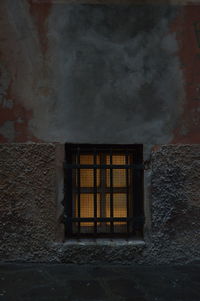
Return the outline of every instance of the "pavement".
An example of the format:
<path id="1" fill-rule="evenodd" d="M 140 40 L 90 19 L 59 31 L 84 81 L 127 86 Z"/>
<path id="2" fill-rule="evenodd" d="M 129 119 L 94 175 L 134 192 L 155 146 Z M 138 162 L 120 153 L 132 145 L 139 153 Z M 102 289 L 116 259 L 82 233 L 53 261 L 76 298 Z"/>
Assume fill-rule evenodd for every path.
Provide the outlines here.
<path id="1" fill-rule="evenodd" d="M 0 263 L 0 300 L 12 301 L 27 300 L 70 301 L 200 301 L 200 264 L 187 265 L 181 266 L 167 266 L 119 265 L 90 265 L 56 264 L 51 263 L 47 264 L 11 264 Z"/>

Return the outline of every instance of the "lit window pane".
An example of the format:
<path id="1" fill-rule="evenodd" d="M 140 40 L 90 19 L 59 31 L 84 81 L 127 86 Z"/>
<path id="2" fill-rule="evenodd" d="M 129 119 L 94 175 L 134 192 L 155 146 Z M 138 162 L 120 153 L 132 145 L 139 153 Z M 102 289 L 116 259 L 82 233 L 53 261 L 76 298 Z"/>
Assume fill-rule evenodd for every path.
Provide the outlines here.
<path id="1" fill-rule="evenodd" d="M 94 217 L 94 198 L 93 194 L 81 194 L 80 197 L 80 217 L 84 217 L 85 218 Z"/>
<path id="2" fill-rule="evenodd" d="M 124 169 L 113 169 L 113 187 L 125 187 L 126 185 L 126 170 Z M 115 165 L 122 165 L 126 164 L 126 159 L 124 155 L 113 155 L 112 158 L 112 164 Z M 108 168 L 106 171 L 106 176 L 107 180 L 106 181 L 107 187 L 110 187 L 110 171 Z M 110 156 L 106 156 L 106 164 L 110 164 Z"/>
<path id="3" fill-rule="evenodd" d="M 80 187 L 93 187 L 94 185 L 94 170 L 92 169 L 80 169 Z M 94 156 L 92 155 L 80 155 L 80 164 L 94 164 Z M 100 172 L 98 168 L 96 175 L 97 182 L 96 185 L 99 186 L 100 178 Z M 96 157 L 97 164 L 99 164 L 99 156 Z"/>
<path id="4" fill-rule="evenodd" d="M 90 218 L 94 217 L 94 198 L 92 194 L 81 194 L 80 197 L 80 217 L 85 218 Z M 85 223 L 80 223 L 80 224 L 82 227 L 87 226 L 93 226 L 93 223 L 87 222 L 83 222 Z"/>
<path id="5" fill-rule="evenodd" d="M 113 217 L 127 217 L 126 197 L 126 194 L 120 193 L 114 193 L 113 196 Z M 108 194 L 106 195 L 107 203 L 110 203 L 110 194 Z M 110 206 L 111 205 L 107 206 L 107 210 L 110 210 Z"/>
<path id="6" fill-rule="evenodd" d="M 80 197 L 80 217 L 83 218 L 93 218 L 94 216 L 94 195 L 92 194 L 81 194 Z M 100 196 L 101 195 L 97 194 L 97 217 L 100 217 Z M 75 211 L 75 217 L 78 217 L 78 196 L 76 196 L 76 207 L 74 213 Z M 84 227 L 85 226 L 94 226 L 94 223 L 88 222 L 83 222 L 79 224 Z"/>
<path id="7" fill-rule="evenodd" d="M 94 177 L 94 173 L 93 169 L 80 169 L 80 187 L 93 187 L 93 182 L 94 180 L 93 175 Z M 93 164 L 93 156 L 91 155 L 80 155 L 80 164 Z"/>
<path id="8" fill-rule="evenodd" d="M 116 193 L 114 194 L 113 195 L 113 209 L 114 211 L 113 216 L 116 217 L 127 217 L 127 213 L 126 200 L 126 194 L 120 193 Z"/>

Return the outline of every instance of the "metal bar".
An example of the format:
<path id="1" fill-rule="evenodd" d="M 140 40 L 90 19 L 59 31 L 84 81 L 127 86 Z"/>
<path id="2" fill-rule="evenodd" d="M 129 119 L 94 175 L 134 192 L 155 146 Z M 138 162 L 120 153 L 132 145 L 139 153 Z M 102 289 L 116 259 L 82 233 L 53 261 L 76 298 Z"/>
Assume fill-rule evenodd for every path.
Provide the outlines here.
<path id="1" fill-rule="evenodd" d="M 77 190 L 78 204 L 78 217 L 80 218 L 81 205 L 80 202 L 81 204 L 80 199 L 80 169 L 78 169 L 77 172 L 77 184 L 78 192 Z M 77 163 L 80 164 L 80 151 L 78 147 L 77 152 Z M 78 222 L 78 233 L 80 233 L 80 222 Z"/>
<path id="2" fill-rule="evenodd" d="M 126 205 L 127 213 L 127 217 L 129 217 L 129 171 L 130 170 L 126 169 L 126 190 L 127 188 L 126 195 Z M 128 164 L 129 158 L 129 156 L 127 152 L 126 154 L 126 164 Z M 127 223 L 127 231 L 129 234 L 129 229 L 130 225 L 128 221 Z"/>
<path id="3" fill-rule="evenodd" d="M 71 221 L 74 222 L 95 222 L 93 221 L 98 222 L 117 222 L 118 220 L 118 222 L 122 221 L 120 222 L 133 221 L 139 221 L 139 217 L 135 218 L 134 217 L 120 218 L 121 217 L 117 218 L 114 217 L 110 218 L 71 218 Z M 140 217 L 140 222 L 144 221 L 143 220 L 143 217 Z"/>
<path id="4" fill-rule="evenodd" d="M 110 168 L 110 217 L 113 218 L 113 171 L 111 167 Z M 110 232 L 113 233 L 114 231 L 113 221 L 111 221 L 110 224 Z M 110 150 L 110 166 L 111 166 L 112 166 L 112 154 L 112 150 Z"/>
<path id="5" fill-rule="evenodd" d="M 66 169 L 64 174 L 65 180 L 65 189 L 64 194 L 65 202 L 64 207 L 65 205 L 65 215 L 64 215 L 66 222 L 65 233 L 67 237 L 70 237 L 72 234 L 72 223 L 71 219 L 72 215 L 72 176 L 72 170 L 70 169 Z M 66 159 L 67 163 L 71 163 L 72 161 L 72 154 L 71 150 L 69 146 L 66 146 Z"/>
<path id="6" fill-rule="evenodd" d="M 97 180 L 96 182 L 97 176 L 97 171 L 98 170 L 94 169 L 94 179 L 93 177 L 94 183 L 93 182 L 94 190 L 94 217 L 97 218 Z M 94 150 L 94 165 L 96 165 L 97 157 L 96 150 Z M 94 233 L 97 233 L 97 223 L 98 222 L 94 221 Z"/>
<path id="7" fill-rule="evenodd" d="M 144 165 L 142 164 L 131 164 L 117 165 L 109 164 L 111 165 L 101 164 L 82 164 L 65 164 L 65 168 L 78 169 L 133 169 L 131 168 L 138 169 L 144 169 Z"/>
<path id="8" fill-rule="evenodd" d="M 130 169 L 129 178 L 130 176 L 130 184 L 131 182 L 129 189 L 130 194 L 129 197 L 130 201 L 129 206 L 129 214 L 130 216 L 134 216 L 134 212 L 135 196 L 135 188 L 136 188 L 134 184 L 134 168 Z M 131 165 L 135 165 L 132 163 L 135 163 L 135 152 L 131 152 L 129 155 L 129 160 Z M 130 231 L 133 235 L 134 228 L 133 230 L 133 222 L 130 222 L 131 228 L 130 226 Z"/>
<path id="9" fill-rule="evenodd" d="M 135 234 L 138 235 L 142 234 L 143 224 L 141 221 L 142 220 L 137 218 L 142 216 L 144 218 L 143 198 L 143 170 L 133 170 L 133 191 L 134 201 L 133 216 L 135 219 L 134 225 L 133 225 L 135 230 Z M 135 151 L 134 159 L 137 164 L 140 164 L 143 160 L 143 152 L 142 147 L 141 145 L 141 150 L 136 152 Z"/>
<path id="10" fill-rule="evenodd" d="M 86 238 L 90 239 L 99 238 L 118 238 L 127 239 L 131 237 L 132 235 L 130 233 L 124 232 L 117 232 L 110 234 L 111 233 L 102 232 L 100 233 L 95 233 L 97 234 L 91 233 L 81 233 L 80 235 L 74 234 L 73 237 L 76 238 L 76 237 L 79 238 Z"/>
<path id="11" fill-rule="evenodd" d="M 93 194 L 94 192 L 94 188 L 92 187 L 80 187 L 80 193 L 83 194 L 81 193 L 89 194 Z M 113 193 L 126 193 L 127 189 L 126 187 L 113 187 Z M 96 192 L 98 193 L 102 193 L 102 188 L 103 187 L 96 187 Z M 103 191 L 106 193 L 110 193 L 110 188 L 106 187 Z M 78 190 L 78 188 L 76 187 L 72 189 L 75 191 L 73 192 L 77 192 Z"/>
<path id="12" fill-rule="evenodd" d="M 103 151 L 109 152 L 110 148 L 114 149 L 116 151 L 121 151 L 123 154 L 125 150 L 130 151 L 132 151 L 131 152 L 138 149 L 141 145 L 142 144 L 127 144 L 123 145 L 117 144 L 98 144 L 98 149 L 98 150 L 102 152 Z M 71 143 L 66 144 L 69 145 L 71 147 L 72 151 L 76 151 L 78 147 L 82 149 L 80 150 L 84 152 L 90 152 L 91 154 L 91 149 L 95 147 L 97 147 L 97 144 L 89 144 L 81 143 L 77 144 Z"/>
<path id="13" fill-rule="evenodd" d="M 106 170 L 104 169 L 100 169 L 101 178 L 100 183 L 100 187 L 101 191 L 100 196 L 100 216 L 101 218 L 106 216 L 106 201 L 107 203 L 106 196 Z M 106 157 L 105 153 L 101 153 L 100 157 L 100 161 L 101 165 L 99 166 L 101 166 L 106 163 Z M 107 225 L 105 224 L 100 224 L 100 227 L 104 227 Z"/>

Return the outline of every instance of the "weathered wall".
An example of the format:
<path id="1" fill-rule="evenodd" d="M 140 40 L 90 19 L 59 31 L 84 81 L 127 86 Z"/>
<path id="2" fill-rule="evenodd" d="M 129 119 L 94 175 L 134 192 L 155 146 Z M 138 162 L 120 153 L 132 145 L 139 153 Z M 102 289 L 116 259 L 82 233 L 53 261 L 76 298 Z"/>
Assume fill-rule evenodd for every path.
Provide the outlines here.
<path id="1" fill-rule="evenodd" d="M 57 176 L 55 172 L 63 152 L 56 150 L 62 146 L 50 144 L 6 144 L 0 146 L 0 165 L 1 175 L 0 216 L 1 221 L 0 238 L 0 260 L 43 261 L 74 262 L 87 262 L 102 261 L 131 263 L 129 262 L 150 263 L 168 263 L 172 262 L 181 263 L 198 260 L 200 256 L 200 205 L 199 192 L 200 164 L 200 146 L 196 145 L 175 146 L 171 145 L 159 147 L 152 151 L 151 167 L 148 171 L 151 175 L 151 185 L 152 189 L 151 200 L 151 216 L 152 224 L 151 229 L 147 225 L 145 229 L 144 242 L 108 241 L 79 242 L 71 241 L 62 242 L 64 230 L 63 230 L 61 214 L 62 208 L 60 197 L 56 190 Z"/>
<path id="2" fill-rule="evenodd" d="M 0 87 L 0 142 L 24 142 L 29 141 L 70 142 L 127 143 L 149 143 L 154 144 L 171 143 L 199 143 L 199 114 L 199 47 L 195 33 L 194 22 L 199 21 L 200 7 L 192 5 L 186 6 L 164 4 L 160 5 L 102 5 L 66 4 L 68 1 L 57 1 L 11 0 L 2 0 L 0 6 L 1 13 L 0 28 L 0 68 L 1 72 Z"/>
<path id="3" fill-rule="evenodd" d="M 0 230 L 0 256 L 1 260 L 5 259 L 30 260 L 35 258 L 39 261 L 49 256 L 49 244 L 55 242 L 58 222 L 56 198 L 56 149 L 54 145 L 49 144 L 45 145 L 39 144 L 6 144 L 0 146 Z"/>
<path id="4" fill-rule="evenodd" d="M 182 262 L 200 258 L 200 187 L 199 183 L 200 175 L 200 145 L 185 145 L 175 146 L 169 145 L 160 148 L 152 154 L 152 234 L 153 248 L 158 262 L 162 258 L 167 258 L 176 262 Z"/>
<path id="5" fill-rule="evenodd" d="M 156 1 L 157 5 L 150 0 L 127 0 L 125 4 L 114 5 L 123 0 L 107 0 L 58 0 L 1 0 L 0 7 L 0 189 L 0 244 L 0 260 L 58 261 L 69 262 L 90 262 L 99 260 L 148 263 L 183 262 L 200 258 L 199 231 L 200 204 L 199 195 L 199 171 L 200 89 L 200 5 L 187 5 L 187 1 Z M 144 143 L 145 160 L 149 161 L 150 167 L 145 173 L 145 242 L 106 241 L 99 243 L 67 242 L 63 244 L 64 234 L 62 219 L 64 142 L 115 143 Z M 104 1 L 104 5 L 93 5 Z M 76 2 L 89 2 L 81 5 Z"/>

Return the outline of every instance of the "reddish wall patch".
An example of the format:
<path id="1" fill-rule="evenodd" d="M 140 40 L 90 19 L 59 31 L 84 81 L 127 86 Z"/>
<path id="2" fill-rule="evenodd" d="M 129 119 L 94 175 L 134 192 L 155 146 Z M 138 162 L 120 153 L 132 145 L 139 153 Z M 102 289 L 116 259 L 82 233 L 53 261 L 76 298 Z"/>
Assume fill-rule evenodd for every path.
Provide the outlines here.
<path id="1" fill-rule="evenodd" d="M 16 97 L 13 95 L 12 90 L 12 85 L 13 81 L 11 79 L 9 86 L 7 90 L 7 94 L 5 95 L 5 99 L 12 99 L 13 101 L 13 105 L 12 109 L 8 108 L 1 107 L 0 112 L 0 126 L 4 124 L 4 122 L 9 121 L 7 120 L 12 121 L 14 122 L 15 130 L 15 137 L 13 142 L 28 142 L 26 141 L 40 142 L 37 138 L 33 136 L 28 127 L 29 125 L 29 121 L 32 117 L 32 113 L 31 111 L 24 108 L 21 104 L 17 102 Z M 0 135 L 0 143 L 4 143 L 9 141 L 2 135 Z"/>
<path id="2" fill-rule="evenodd" d="M 43 55 L 44 54 L 45 54 L 48 48 L 48 44 L 47 31 L 48 31 L 47 24 L 47 20 L 52 6 L 51 1 L 42 1 L 28 0 L 30 7 L 30 13 L 33 17 L 37 28 L 39 39 Z"/>
<path id="3" fill-rule="evenodd" d="M 180 122 L 174 132 L 174 137 L 171 143 L 200 143 L 200 6 L 194 5 L 182 7 L 182 12 L 177 18 L 173 25 L 173 31 L 176 32 L 177 38 L 179 45 L 179 54 L 182 65 L 182 71 L 184 75 L 185 83 L 185 94 L 186 96 L 183 114 L 182 114 Z"/>
<path id="4" fill-rule="evenodd" d="M 7 143 L 8 141 L 4 136 L 0 134 L 0 143 Z"/>
<path id="5" fill-rule="evenodd" d="M 6 83 L 7 90 L 3 90 L 3 94 L 0 105 L 0 127 L 3 126 L 6 121 L 12 121 L 14 125 L 14 138 L 10 142 L 10 139 L 7 139 L 3 132 L 0 135 L 0 143 L 11 142 L 24 142 L 30 141 L 35 142 L 40 142 L 31 132 L 29 128 L 29 123 L 32 118 L 32 110 L 26 109 L 25 105 L 22 105 L 22 101 L 21 102 L 22 95 L 19 96 L 16 90 L 16 77 L 17 71 L 20 67 L 23 61 L 23 57 L 19 57 L 24 53 L 19 51 L 21 45 L 16 46 L 16 36 L 14 27 L 14 22 L 8 22 L 9 17 L 7 11 L 7 7 L 4 2 L 0 6 L 0 10 L 2 17 L 0 21 L 0 37 L 1 43 L 0 62 L 3 62 L 3 66 L 5 66 L 5 70 L 8 70 L 9 78 L 9 84 Z M 7 101 L 13 105 L 9 106 L 4 105 Z M 12 49 L 16 49 L 18 53 L 17 56 L 14 50 Z M 30 100 L 26 99 L 26 103 Z M 0 76 L 4 76 L 1 73 Z M 24 99 L 23 103 L 25 103 Z"/>

